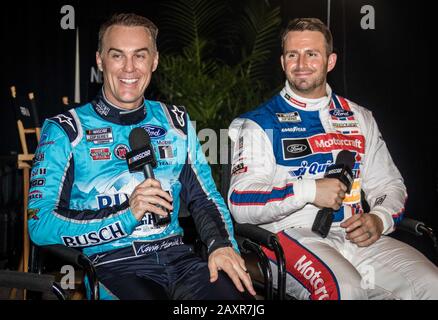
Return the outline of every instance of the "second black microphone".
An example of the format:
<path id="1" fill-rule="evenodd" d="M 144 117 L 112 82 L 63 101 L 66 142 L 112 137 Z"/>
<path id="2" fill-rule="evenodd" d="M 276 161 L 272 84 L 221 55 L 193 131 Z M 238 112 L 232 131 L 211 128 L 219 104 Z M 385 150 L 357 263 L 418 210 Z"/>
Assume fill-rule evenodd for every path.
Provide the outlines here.
<path id="1" fill-rule="evenodd" d="M 335 178 L 341 181 L 347 188 L 347 194 L 351 191 L 351 187 L 354 179 L 353 178 L 352 168 L 353 168 L 355 162 L 353 153 L 346 150 L 341 150 L 336 159 L 336 163 L 333 165 L 328 167 L 324 176 L 324 178 Z M 315 218 L 314 222 L 312 226 L 312 231 L 318 234 L 324 238 L 328 235 L 333 221 L 333 208 L 324 208 L 319 210 Z"/>

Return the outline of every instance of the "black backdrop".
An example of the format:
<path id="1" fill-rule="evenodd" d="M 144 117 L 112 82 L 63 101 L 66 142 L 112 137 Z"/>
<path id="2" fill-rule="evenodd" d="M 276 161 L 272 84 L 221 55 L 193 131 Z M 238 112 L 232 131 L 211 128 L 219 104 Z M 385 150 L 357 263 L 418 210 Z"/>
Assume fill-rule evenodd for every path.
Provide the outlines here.
<path id="1" fill-rule="evenodd" d="M 372 110 L 393 157 L 405 180 L 409 194 L 407 212 L 410 216 L 423 219 L 438 229 L 437 204 L 437 168 L 433 155 L 437 145 L 437 113 L 431 84 L 433 60 L 431 47 L 433 31 L 432 22 L 433 11 L 427 1 L 371 0 L 332 0 L 330 10 L 331 17 L 330 22 L 339 63 L 329 77 L 330 83 L 336 92 Z M 32 90 L 36 93 L 40 115 L 44 118 L 61 112 L 61 96 L 74 97 L 74 66 L 75 30 L 64 30 L 60 27 L 61 7 L 68 4 L 75 8 L 76 25 L 80 30 L 81 76 L 81 101 L 88 101 L 99 85 L 90 83 L 90 69 L 94 64 L 98 26 L 103 19 L 112 13 L 133 11 L 148 16 L 160 26 L 160 21 L 155 19 L 159 15 L 158 8 L 159 0 L 89 1 L 16 1 L 0 13 L 0 37 L 2 45 L 0 94 L 0 109 L 2 113 L 0 129 L 0 155 L 20 150 L 13 114 L 9 99 L 9 86 L 15 84 L 21 94 Z M 302 16 L 314 16 L 326 21 L 328 0 L 271 0 L 272 4 L 281 6 L 283 25 L 291 18 Z M 376 17 L 375 30 L 363 30 L 360 25 L 361 16 L 360 10 L 363 5 L 373 5 Z M 279 61 L 277 57 L 272 63 L 274 72 L 279 73 Z M 170 34 L 160 34 L 160 38 L 173 36 Z"/>

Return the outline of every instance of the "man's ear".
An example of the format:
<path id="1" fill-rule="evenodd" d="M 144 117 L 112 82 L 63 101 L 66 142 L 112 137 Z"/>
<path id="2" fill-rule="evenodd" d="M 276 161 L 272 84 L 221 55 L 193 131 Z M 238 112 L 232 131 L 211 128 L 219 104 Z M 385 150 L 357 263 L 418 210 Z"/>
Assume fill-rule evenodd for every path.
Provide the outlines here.
<path id="1" fill-rule="evenodd" d="M 99 52 L 96 52 L 96 63 L 98 67 L 98 69 L 102 72 L 103 72 L 102 59 Z"/>
<path id="2" fill-rule="evenodd" d="M 280 60 L 283 71 L 285 71 L 284 59 L 284 55 L 283 54 L 280 56 Z"/>
<path id="3" fill-rule="evenodd" d="M 334 68 L 336 64 L 337 58 L 337 54 L 335 53 L 331 53 L 328 57 L 327 73 L 328 72 L 329 72 L 334 69 Z"/>
<path id="4" fill-rule="evenodd" d="M 159 53 L 160 52 L 156 51 L 153 63 L 152 72 L 153 72 L 157 69 L 159 61 Z"/>

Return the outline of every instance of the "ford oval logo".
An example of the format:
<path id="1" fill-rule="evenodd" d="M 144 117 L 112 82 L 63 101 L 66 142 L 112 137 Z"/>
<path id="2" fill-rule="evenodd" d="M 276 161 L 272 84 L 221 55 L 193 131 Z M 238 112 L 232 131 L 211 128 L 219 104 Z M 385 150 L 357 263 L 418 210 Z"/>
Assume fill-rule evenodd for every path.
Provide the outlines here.
<path id="1" fill-rule="evenodd" d="M 341 117 L 350 117 L 354 115 L 355 114 L 351 111 L 344 110 L 340 109 L 334 109 L 329 112 L 332 116 L 340 118 Z"/>
<path id="2" fill-rule="evenodd" d="M 294 145 L 290 145 L 287 147 L 287 151 L 291 153 L 300 153 L 306 150 L 307 148 L 307 146 L 303 144 L 292 144 Z"/>
<path id="3" fill-rule="evenodd" d="M 167 132 L 164 128 L 152 125 L 144 125 L 146 126 L 142 126 L 148 133 L 151 139 L 152 138 L 159 138 L 164 136 Z"/>

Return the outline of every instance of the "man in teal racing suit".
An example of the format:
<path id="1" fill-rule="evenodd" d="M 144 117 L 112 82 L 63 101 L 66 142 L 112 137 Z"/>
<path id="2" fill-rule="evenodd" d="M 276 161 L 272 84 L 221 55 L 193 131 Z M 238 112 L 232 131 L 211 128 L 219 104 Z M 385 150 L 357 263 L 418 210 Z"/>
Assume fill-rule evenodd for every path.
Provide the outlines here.
<path id="1" fill-rule="evenodd" d="M 103 24 L 99 32 L 99 44 L 96 61 L 105 78 L 102 90 L 92 102 L 53 117 L 45 121 L 31 174 L 31 186 L 29 194 L 29 231 L 32 241 L 39 245 L 60 244 L 82 249 L 91 259 L 96 267 L 102 298 L 139 299 L 240 299 L 247 297 L 244 286 L 251 294 L 255 294 L 243 261 L 238 252 L 229 212 L 215 185 L 188 115 L 183 107 L 166 105 L 156 101 L 145 100 L 143 95 L 158 64 L 158 54 L 156 46 L 157 28 L 150 20 L 134 14 L 117 14 Z M 129 173 L 126 156 L 130 149 L 128 138 L 132 128 L 142 127 L 149 134 L 158 164 L 154 171 L 156 179 L 145 179 L 142 173 Z M 178 218 L 180 196 L 184 199 L 192 215 L 201 238 L 208 248 L 208 264 L 197 257 L 190 246 L 183 244 Z M 167 215 L 163 208 L 170 212 L 170 224 L 157 225 L 154 215 Z"/>

